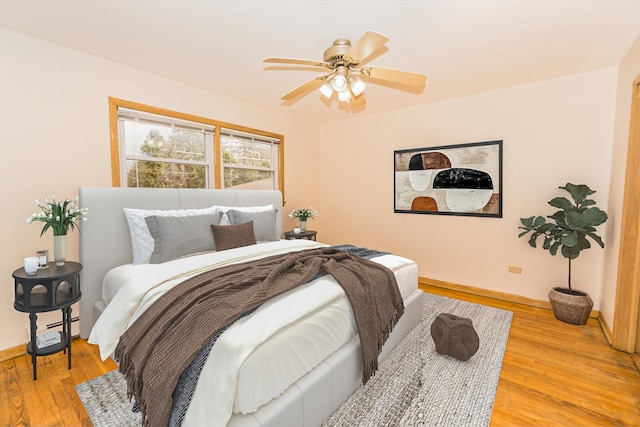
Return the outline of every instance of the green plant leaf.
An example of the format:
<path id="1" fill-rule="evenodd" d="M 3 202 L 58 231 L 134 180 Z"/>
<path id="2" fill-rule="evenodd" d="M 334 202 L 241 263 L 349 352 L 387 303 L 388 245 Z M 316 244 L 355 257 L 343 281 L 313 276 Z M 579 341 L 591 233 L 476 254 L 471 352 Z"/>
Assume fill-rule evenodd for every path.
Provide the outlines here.
<path id="1" fill-rule="evenodd" d="M 546 237 L 543 244 L 543 249 L 548 250 L 549 250 L 553 241 L 554 240 L 550 237 Z"/>
<path id="2" fill-rule="evenodd" d="M 590 189 L 587 185 L 575 185 L 568 182 L 565 187 L 558 187 L 569 192 L 575 203 L 579 205 L 583 203 L 587 196 L 595 193 L 595 191 Z"/>
<path id="3" fill-rule="evenodd" d="M 545 218 L 541 216 L 537 216 L 533 224 L 533 227 L 539 227 L 546 223 L 546 222 Z"/>
<path id="4" fill-rule="evenodd" d="M 51 225 L 49 223 L 45 223 L 45 225 L 42 230 L 40 234 L 40 237 L 42 237 L 46 231 L 47 231 L 49 227 L 50 228 Z"/>
<path id="5" fill-rule="evenodd" d="M 592 228 L 602 224 L 606 221 L 608 217 L 606 213 L 597 207 L 592 207 L 580 212 L 569 212 L 566 216 L 566 222 L 569 227 L 576 230 L 588 231 Z"/>
<path id="6" fill-rule="evenodd" d="M 555 224 L 551 223 L 545 223 L 537 228 L 536 230 L 538 234 L 549 234 L 554 235 L 553 230 L 557 227 Z"/>
<path id="7" fill-rule="evenodd" d="M 586 234 L 588 236 L 594 240 L 601 248 L 604 248 L 604 243 L 601 238 L 601 237 L 596 234 L 592 232 L 590 232 Z"/>
<path id="8" fill-rule="evenodd" d="M 580 207 L 586 207 L 591 206 L 596 204 L 596 202 L 594 200 L 590 199 L 585 199 L 580 205 Z"/>
<path id="9" fill-rule="evenodd" d="M 577 246 L 570 247 L 570 246 L 563 245 L 562 248 L 561 252 L 564 257 L 570 259 L 574 259 L 578 257 L 580 253 L 581 249 Z"/>
<path id="10" fill-rule="evenodd" d="M 533 233 L 530 238 L 528 242 L 531 247 L 536 248 L 536 243 L 537 235 L 534 233 Z"/>
<path id="11" fill-rule="evenodd" d="M 526 218 L 520 218 L 521 221 L 524 226 L 528 229 L 532 228 L 533 226 L 533 221 L 535 217 L 533 216 Z"/>
<path id="12" fill-rule="evenodd" d="M 586 239 L 586 235 L 582 233 L 578 233 L 578 240 L 577 247 L 579 247 L 581 251 L 582 250 L 590 248 L 591 246 L 590 242 Z"/>
<path id="13" fill-rule="evenodd" d="M 556 241 L 549 249 L 550 254 L 555 256 L 559 247 L 561 246 L 561 242 L 560 241 Z"/>
<path id="14" fill-rule="evenodd" d="M 574 231 L 569 234 L 565 236 L 561 239 L 561 243 L 563 244 L 563 252 L 565 246 L 569 247 L 573 247 L 577 245 L 578 241 L 578 233 Z"/>
<path id="15" fill-rule="evenodd" d="M 556 197 L 547 203 L 552 206 L 561 209 L 565 211 L 571 211 L 575 209 L 575 206 L 565 197 Z"/>
<path id="16" fill-rule="evenodd" d="M 565 211 L 558 211 L 553 214 L 553 215 L 549 216 L 549 218 L 554 219 L 556 223 L 557 226 L 563 229 L 568 230 L 569 230 L 569 228 L 566 223 L 565 221 L 566 213 Z"/>
<path id="17" fill-rule="evenodd" d="M 566 215 L 565 211 L 559 210 L 561 211 L 557 211 L 553 214 L 547 217 L 557 221 L 558 220 L 564 221 L 565 215 Z"/>

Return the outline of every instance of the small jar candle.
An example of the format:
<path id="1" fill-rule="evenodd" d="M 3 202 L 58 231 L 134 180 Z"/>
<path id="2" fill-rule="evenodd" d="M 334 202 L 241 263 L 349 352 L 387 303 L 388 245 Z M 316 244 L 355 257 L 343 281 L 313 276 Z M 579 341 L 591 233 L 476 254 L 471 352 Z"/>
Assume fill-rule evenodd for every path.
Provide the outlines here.
<path id="1" fill-rule="evenodd" d="M 39 250 L 37 251 L 37 255 L 38 261 L 39 259 L 38 266 L 39 268 L 43 268 L 48 266 L 48 250 Z"/>

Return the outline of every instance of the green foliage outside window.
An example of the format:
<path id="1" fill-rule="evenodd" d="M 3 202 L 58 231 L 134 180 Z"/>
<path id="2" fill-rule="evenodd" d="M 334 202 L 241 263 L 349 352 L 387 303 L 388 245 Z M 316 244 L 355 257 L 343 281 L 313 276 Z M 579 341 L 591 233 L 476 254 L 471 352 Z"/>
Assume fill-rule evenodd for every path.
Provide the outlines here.
<path id="1" fill-rule="evenodd" d="M 166 138 L 157 128 L 152 128 L 138 148 L 140 156 L 149 157 L 149 160 L 128 160 L 127 187 L 163 188 L 206 188 L 206 166 L 175 162 L 175 160 L 201 161 L 205 160 L 204 142 L 201 134 L 189 131 L 172 129 Z M 272 171 L 252 168 L 270 168 L 272 145 L 234 139 L 228 139 L 222 147 L 224 170 L 224 187 L 228 188 L 248 185 L 252 188 L 272 188 Z M 174 161 L 165 161 L 161 159 L 171 159 Z M 229 165 L 238 165 L 241 167 L 233 167 Z"/>
<path id="2" fill-rule="evenodd" d="M 139 148 L 142 155 L 150 157 L 155 160 L 132 160 L 128 161 L 127 187 L 165 188 L 206 188 L 206 166 L 200 165 L 166 162 L 160 159 L 175 159 L 182 160 L 203 161 L 205 157 L 203 140 L 199 134 L 193 132 L 181 130 L 172 130 L 167 139 L 156 129 L 151 129 Z"/>
<path id="3" fill-rule="evenodd" d="M 223 137 L 222 143 L 224 170 L 223 178 L 225 188 L 242 186 L 246 188 L 261 189 L 269 189 L 273 187 L 273 171 L 258 168 L 271 168 L 271 162 L 273 145 L 231 137 Z M 231 165 L 237 165 L 240 167 L 234 167 Z"/>

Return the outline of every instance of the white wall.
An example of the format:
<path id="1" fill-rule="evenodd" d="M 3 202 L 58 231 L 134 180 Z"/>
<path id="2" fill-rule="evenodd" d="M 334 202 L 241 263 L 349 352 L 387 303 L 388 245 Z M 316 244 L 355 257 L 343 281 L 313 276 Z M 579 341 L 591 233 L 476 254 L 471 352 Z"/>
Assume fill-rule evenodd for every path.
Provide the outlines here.
<path id="1" fill-rule="evenodd" d="M 552 214 L 554 210 L 546 202 L 563 192 L 556 187 L 568 183 L 587 184 L 598 192 L 593 196 L 606 210 L 609 192 L 617 69 L 604 70 L 558 79 L 326 125 L 321 128 L 320 175 L 321 204 L 327 215 L 323 216 L 323 240 L 333 243 L 349 242 L 401 254 L 418 261 L 420 276 L 544 300 L 552 286 L 567 286 L 567 260 L 559 256 L 553 257 L 543 250 L 530 248 L 525 239 L 517 239 L 521 217 Z M 485 141 L 503 140 L 503 219 L 435 215 L 397 214 L 393 212 L 393 150 Z M 601 301 L 604 251 L 596 248 L 582 254 L 573 264 L 573 286 L 590 293 L 598 310 Z M 507 272 L 509 265 L 522 267 L 522 275 Z M 599 231 L 607 243 L 606 228 L 600 227 Z"/>
<path id="2" fill-rule="evenodd" d="M 74 198 L 80 186 L 111 186 L 111 173 L 108 120 L 108 96 L 114 97 L 255 128 L 285 135 L 286 182 L 296 184 L 285 188 L 288 207 L 308 203 L 309 191 L 314 191 L 318 182 L 317 167 L 313 162 L 296 160 L 314 158 L 317 145 L 317 127 L 301 118 L 292 116 L 286 109 L 274 112 L 129 67 L 15 33 L 0 29 L 0 199 L 4 204 L 0 214 L 0 350 L 25 343 L 28 315 L 13 310 L 13 270 L 21 266 L 23 257 L 33 255 L 37 249 L 52 249 L 51 232 L 39 239 L 40 223 L 26 224 L 25 219 L 37 210 L 33 200 L 48 197 L 53 193 L 59 198 Z M 69 235 L 69 260 L 78 260 L 78 232 Z M 59 312 L 40 316 L 39 327 L 59 319 Z M 290 225 L 287 217 L 285 228 Z"/>
<path id="3" fill-rule="evenodd" d="M 605 270 L 601 312 L 610 328 L 613 327 L 620 239 L 620 230 L 622 218 L 622 210 L 627 153 L 629 137 L 633 87 L 633 82 L 640 74 L 640 35 L 636 40 L 618 68 L 618 78 L 613 145 L 613 152 L 610 197 L 608 211 L 611 218 L 607 225 L 609 235 L 611 236 L 605 258 Z"/>

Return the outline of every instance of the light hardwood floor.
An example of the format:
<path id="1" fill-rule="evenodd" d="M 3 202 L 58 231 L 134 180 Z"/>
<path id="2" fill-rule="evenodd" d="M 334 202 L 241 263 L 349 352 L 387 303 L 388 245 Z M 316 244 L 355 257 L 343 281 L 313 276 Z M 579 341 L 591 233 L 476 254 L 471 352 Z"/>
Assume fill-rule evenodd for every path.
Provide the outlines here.
<path id="1" fill-rule="evenodd" d="M 494 405 L 491 426 L 640 426 L 640 374 L 634 364 L 631 355 L 614 350 L 609 346 L 597 321 L 591 318 L 585 326 L 570 325 L 557 321 L 549 310 L 518 305 L 437 288 L 424 287 L 427 291 L 513 311 L 514 315 Z M 116 368 L 112 361 L 101 362 L 96 348 L 77 338 L 73 344 L 73 368 L 68 370 L 64 353 L 38 358 L 38 380 L 33 382 L 30 357 L 22 356 L 0 363 L 0 385 L 0 425 L 21 426 L 92 426 L 90 421 L 75 391 L 74 386 Z"/>

